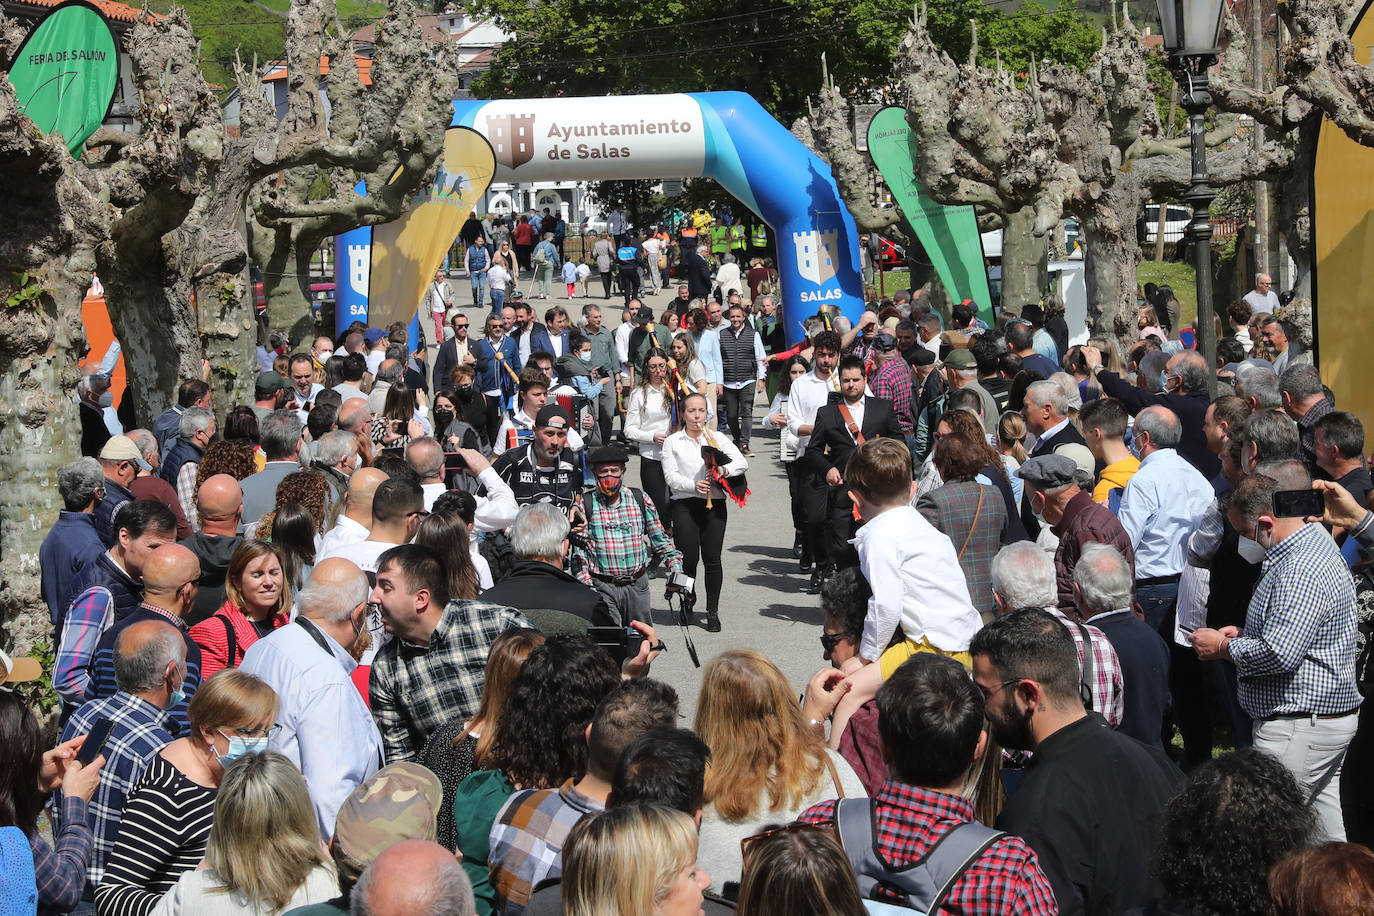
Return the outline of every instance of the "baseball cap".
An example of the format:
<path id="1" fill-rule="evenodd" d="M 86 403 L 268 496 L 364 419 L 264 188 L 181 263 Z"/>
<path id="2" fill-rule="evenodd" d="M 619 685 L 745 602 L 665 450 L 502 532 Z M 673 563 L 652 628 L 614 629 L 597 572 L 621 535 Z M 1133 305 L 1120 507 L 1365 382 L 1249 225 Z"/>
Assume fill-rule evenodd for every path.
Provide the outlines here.
<path id="1" fill-rule="evenodd" d="M 540 409 L 535 418 L 534 423 L 535 428 L 546 428 L 565 429 L 571 425 L 571 418 L 567 411 L 558 404 L 548 404 Z"/>
<path id="2" fill-rule="evenodd" d="M 946 366 L 959 370 L 966 370 L 976 367 L 976 360 L 973 355 L 968 349 L 959 348 L 953 350 L 945 357 L 943 361 Z"/>
<path id="3" fill-rule="evenodd" d="M 385 329 L 375 328 L 368 328 L 364 333 L 364 339 L 369 345 L 374 343 L 378 340 L 388 335 L 388 333 Z"/>
<path id="4" fill-rule="evenodd" d="M 12 657 L 0 650 L 0 683 L 7 684 L 28 682 L 36 680 L 42 677 L 41 665 L 38 660 L 30 657 Z"/>
<path id="5" fill-rule="evenodd" d="M 346 870 L 353 870 L 357 876 L 386 849 L 397 842 L 410 839 L 434 841 L 437 835 L 436 816 L 442 805 L 443 791 L 438 777 L 421 765 L 410 762 L 397 762 L 384 767 L 350 793 L 339 810 L 334 830 L 335 860 Z"/>
<path id="6" fill-rule="evenodd" d="M 98 456 L 100 460 L 113 461 L 134 461 L 142 470 L 151 471 L 151 466 L 143 457 L 135 443 L 128 436 L 118 435 L 110 438 L 102 448 Z"/>
<path id="7" fill-rule="evenodd" d="M 291 388 L 291 384 L 275 371 L 267 370 L 258 374 L 255 384 L 255 391 L 271 394 L 279 390 Z"/>
<path id="8" fill-rule="evenodd" d="M 1031 457 L 1017 469 L 1016 474 L 1025 481 L 1041 489 L 1056 489 L 1074 482 L 1074 475 L 1077 465 L 1073 458 L 1058 454 Z"/>

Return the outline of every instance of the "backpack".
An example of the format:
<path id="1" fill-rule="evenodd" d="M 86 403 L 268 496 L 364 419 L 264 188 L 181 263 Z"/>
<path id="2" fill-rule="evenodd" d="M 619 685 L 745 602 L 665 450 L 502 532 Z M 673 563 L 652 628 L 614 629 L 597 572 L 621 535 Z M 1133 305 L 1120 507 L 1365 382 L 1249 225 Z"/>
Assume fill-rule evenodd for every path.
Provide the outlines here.
<path id="1" fill-rule="evenodd" d="M 490 531 L 481 533 L 478 545 L 479 553 L 488 563 L 494 583 L 502 580 L 515 564 L 515 557 L 510 539 L 503 531 Z"/>
<path id="2" fill-rule="evenodd" d="M 548 262 L 547 249 L 541 246 L 542 247 L 536 247 L 532 259 L 534 264 L 542 265 Z"/>
<path id="3" fill-rule="evenodd" d="M 975 822 L 960 824 L 949 831 L 927 850 L 922 858 L 895 871 L 886 865 L 877 847 L 874 810 L 870 798 L 846 798 L 836 801 L 834 820 L 835 830 L 855 872 L 866 909 L 869 913 L 886 914 L 935 913 L 963 874 L 993 843 L 1006 834 Z M 874 895 L 879 886 L 902 896 L 899 904 L 878 899 Z"/>

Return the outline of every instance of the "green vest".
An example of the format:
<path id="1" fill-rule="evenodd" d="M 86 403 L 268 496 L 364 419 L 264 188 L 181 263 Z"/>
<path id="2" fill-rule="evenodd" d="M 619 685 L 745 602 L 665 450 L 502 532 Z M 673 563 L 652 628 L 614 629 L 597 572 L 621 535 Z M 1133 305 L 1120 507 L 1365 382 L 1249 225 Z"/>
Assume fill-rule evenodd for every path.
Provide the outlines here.
<path id="1" fill-rule="evenodd" d="M 751 235 L 752 235 L 751 242 L 752 246 L 756 248 L 765 248 L 767 244 L 766 226 L 760 222 L 753 227 Z"/>
<path id="2" fill-rule="evenodd" d="M 711 249 L 712 253 L 722 254 L 728 252 L 729 242 L 729 227 L 722 224 L 717 224 L 711 228 Z"/>
<path id="3" fill-rule="evenodd" d="M 746 233 L 745 228 L 741 225 L 731 226 L 729 232 L 729 244 L 731 249 L 736 249 L 743 250 L 746 246 Z"/>

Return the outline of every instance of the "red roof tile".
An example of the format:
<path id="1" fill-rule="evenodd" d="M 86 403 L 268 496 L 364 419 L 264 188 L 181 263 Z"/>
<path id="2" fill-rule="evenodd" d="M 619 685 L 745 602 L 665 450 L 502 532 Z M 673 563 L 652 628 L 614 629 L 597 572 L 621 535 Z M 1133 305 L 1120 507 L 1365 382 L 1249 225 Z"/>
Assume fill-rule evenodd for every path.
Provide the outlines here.
<path id="1" fill-rule="evenodd" d="M 136 22 L 143 9 L 113 0 L 88 0 L 108 18 L 119 22 L 132 23 Z M 16 8 L 31 7 L 50 9 L 59 5 L 63 0 L 11 0 L 10 5 Z M 162 17 L 150 11 L 150 15 L 158 18 Z"/>

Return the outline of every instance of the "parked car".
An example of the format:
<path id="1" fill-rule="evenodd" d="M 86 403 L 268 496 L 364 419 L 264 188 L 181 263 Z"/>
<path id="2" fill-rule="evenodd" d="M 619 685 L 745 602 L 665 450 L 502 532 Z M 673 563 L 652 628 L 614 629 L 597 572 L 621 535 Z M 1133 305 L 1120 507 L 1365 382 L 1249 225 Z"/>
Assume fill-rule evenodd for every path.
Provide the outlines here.
<path id="1" fill-rule="evenodd" d="M 1187 226 L 1192 218 L 1191 208 L 1175 204 L 1166 204 L 1164 232 L 1164 241 L 1169 242 L 1178 242 L 1184 239 Z M 1151 244 L 1157 242 L 1159 229 L 1160 205 L 1151 203 L 1145 207 L 1145 242 Z"/>
<path id="2" fill-rule="evenodd" d="M 585 235 L 589 234 L 598 235 L 608 231 L 609 224 L 605 218 L 599 219 L 589 218 L 582 221 L 579 228 L 580 234 Z"/>

